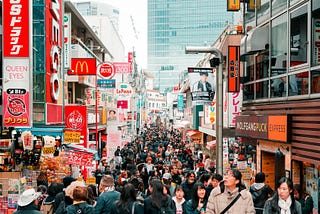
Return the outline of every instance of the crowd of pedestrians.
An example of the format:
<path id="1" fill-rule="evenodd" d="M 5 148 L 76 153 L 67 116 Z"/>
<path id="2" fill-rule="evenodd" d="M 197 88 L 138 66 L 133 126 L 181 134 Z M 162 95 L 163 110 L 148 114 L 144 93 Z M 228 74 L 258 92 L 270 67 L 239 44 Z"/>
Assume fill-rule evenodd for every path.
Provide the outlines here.
<path id="1" fill-rule="evenodd" d="M 18 208 L 14 214 L 26 213 L 33 214 L 95 214 L 206 214 L 222 214 L 226 213 L 233 214 L 255 213 L 304 214 L 301 207 L 306 205 L 294 195 L 293 183 L 287 178 L 281 178 L 275 192 L 265 183 L 265 174 L 257 173 L 254 184 L 250 188 L 246 188 L 242 181 L 242 173 L 236 169 L 227 170 L 224 175 L 215 173 L 214 162 L 209 155 L 195 155 L 189 146 L 188 142 L 182 141 L 181 133 L 177 129 L 154 126 L 145 126 L 139 136 L 122 148 L 118 147 L 114 154 L 114 169 L 107 164 L 95 173 L 97 184 L 88 186 L 72 177 L 68 176 L 63 179 L 63 184 L 55 183 L 39 185 L 37 190 L 32 188 L 23 192 L 18 202 Z"/>

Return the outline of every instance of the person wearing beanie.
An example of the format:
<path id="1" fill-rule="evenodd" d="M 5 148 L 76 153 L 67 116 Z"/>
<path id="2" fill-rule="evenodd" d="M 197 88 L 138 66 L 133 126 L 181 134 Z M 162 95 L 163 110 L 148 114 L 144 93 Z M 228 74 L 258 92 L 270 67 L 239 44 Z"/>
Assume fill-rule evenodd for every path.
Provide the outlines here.
<path id="1" fill-rule="evenodd" d="M 17 211 L 14 212 L 14 214 L 27 214 L 25 213 L 32 214 L 41 214 L 43 213 L 38 210 L 38 199 L 41 194 L 40 192 L 36 192 L 35 189 L 31 188 L 26 190 L 21 194 L 21 195 L 18 201 L 18 207 Z"/>
<path id="2" fill-rule="evenodd" d="M 115 190 L 115 184 L 113 176 L 109 175 L 105 175 L 100 181 L 99 190 L 100 195 L 99 196 L 97 199 L 97 201 L 95 209 L 95 214 L 110 214 L 110 208 L 114 201 L 119 200 L 120 198 L 120 194 L 119 192 Z"/>

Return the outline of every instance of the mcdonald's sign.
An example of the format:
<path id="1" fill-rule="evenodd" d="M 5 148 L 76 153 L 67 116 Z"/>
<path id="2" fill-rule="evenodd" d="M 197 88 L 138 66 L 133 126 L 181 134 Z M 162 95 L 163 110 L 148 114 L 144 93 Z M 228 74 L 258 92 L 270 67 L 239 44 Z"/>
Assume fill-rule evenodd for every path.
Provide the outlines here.
<path id="1" fill-rule="evenodd" d="M 96 59 L 94 58 L 72 58 L 71 61 L 71 70 L 68 70 L 68 75 L 96 75 Z"/>

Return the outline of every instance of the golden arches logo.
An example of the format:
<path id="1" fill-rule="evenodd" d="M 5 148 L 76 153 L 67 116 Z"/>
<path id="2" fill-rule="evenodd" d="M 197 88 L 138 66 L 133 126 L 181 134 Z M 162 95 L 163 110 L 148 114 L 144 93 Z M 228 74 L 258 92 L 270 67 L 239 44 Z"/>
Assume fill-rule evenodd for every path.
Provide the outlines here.
<path id="1" fill-rule="evenodd" d="M 75 69 L 75 73 L 89 73 L 89 67 L 87 62 L 85 61 L 77 61 L 76 64 Z M 79 69 L 80 67 L 80 71 Z"/>

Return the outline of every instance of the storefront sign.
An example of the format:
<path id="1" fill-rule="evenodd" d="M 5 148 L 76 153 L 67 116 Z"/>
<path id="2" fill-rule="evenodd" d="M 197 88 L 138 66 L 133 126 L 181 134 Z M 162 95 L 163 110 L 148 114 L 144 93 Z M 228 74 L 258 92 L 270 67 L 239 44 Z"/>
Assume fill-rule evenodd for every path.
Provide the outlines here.
<path id="1" fill-rule="evenodd" d="M 68 164 L 79 166 L 90 167 L 92 166 L 93 155 L 92 154 L 88 154 L 77 152 L 69 152 L 68 157 Z"/>
<path id="2" fill-rule="evenodd" d="M 96 59 L 94 58 L 72 58 L 71 61 L 71 70 L 68 71 L 68 75 L 96 75 Z"/>
<path id="3" fill-rule="evenodd" d="M 64 136 L 64 142 L 67 143 L 73 143 L 78 144 L 80 143 L 81 133 L 80 131 L 65 131 Z"/>
<path id="4" fill-rule="evenodd" d="M 116 91 L 116 95 L 120 96 L 127 97 L 131 96 L 133 92 L 132 88 L 129 84 L 125 83 L 121 83 L 117 88 Z"/>
<path id="5" fill-rule="evenodd" d="M 239 11 L 240 9 L 240 0 L 227 0 L 227 11 Z"/>
<path id="6" fill-rule="evenodd" d="M 44 24 L 45 22 L 46 41 L 45 39 L 46 51 L 45 61 L 46 63 L 46 104 L 46 124 L 55 124 L 63 122 L 63 114 L 62 109 L 63 97 L 61 92 L 62 88 L 62 60 L 61 51 L 63 48 L 63 36 L 62 38 L 63 30 L 63 15 L 62 11 L 63 7 L 62 0 L 51 0 L 45 1 L 44 10 L 45 17 Z M 52 112 L 56 112 L 53 115 Z"/>
<path id="7" fill-rule="evenodd" d="M 287 142 L 288 130 L 288 120 L 287 116 L 268 116 L 242 115 L 236 117 L 236 131 L 235 129 L 236 136 L 250 137 L 260 139 L 265 139 L 284 142 Z"/>
<path id="8" fill-rule="evenodd" d="M 30 29 L 31 17 L 29 13 L 32 1 L 24 0 L 26 1 L 3 1 L 3 8 L 7 8 L 3 12 L 3 34 L 4 43 L 3 44 L 3 78 L 2 82 L 3 88 L 3 126 L 8 127 L 30 127 L 32 120 L 30 112 L 30 80 L 32 76 L 30 64 L 30 47 L 32 47 L 32 41 L 30 41 Z"/>
<path id="9" fill-rule="evenodd" d="M 64 51 L 64 67 L 65 69 L 69 69 L 70 67 L 70 62 L 71 42 L 71 13 L 65 13 L 64 16 Z"/>
<path id="10" fill-rule="evenodd" d="M 113 62 L 113 66 L 114 66 L 115 73 L 120 74 L 130 74 L 132 72 L 131 65 L 129 62 Z"/>
<path id="11" fill-rule="evenodd" d="M 77 135 L 74 132 L 80 132 L 81 134 L 79 140 L 79 144 L 82 138 L 84 147 L 88 146 L 87 145 L 87 110 L 86 106 L 65 106 L 65 122 L 67 131 L 67 135 L 71 138 L 69 138 L 70 142 L 71 140 L 76 141 L 76 137 L 78 139 Z M 71 133 L 70 135 L 68 135 L 68 130 L 69 131 L 76 135 L 72 135 L 73 137 L 70 137 Z"/>
<path id="12" fill-rule="evenodd" d="M 313 54 L 314 65 L 319 65 L 320 61 L 320 19 L 314 19 L 314 28 L 313 26 L 314 32 L 314 56 Z"/>
<path id="13" fill-rule="evenodd" d="M 101 63 L 97 68 L 97 72 L 99 76 L 105 79 L 112 79 L 115 74 L 115 70 L 113 64 L 109 63 Z"/>
<path id="14" fill-rule="evenodd" d="M 98 79 L 97 82 L 98 80 L 97 84 L 98 82 L 98 87 L 103 88 L 116 88 L 116 80 L 114 79 Z"/>
<path id="15" fill-rule="evenodd" d="M 228 46 L 228 92 L 239 92 L 240 90 L 240 46 Z"/>

